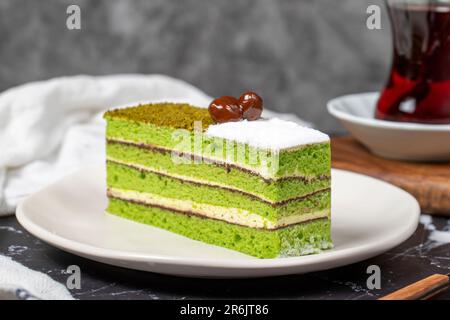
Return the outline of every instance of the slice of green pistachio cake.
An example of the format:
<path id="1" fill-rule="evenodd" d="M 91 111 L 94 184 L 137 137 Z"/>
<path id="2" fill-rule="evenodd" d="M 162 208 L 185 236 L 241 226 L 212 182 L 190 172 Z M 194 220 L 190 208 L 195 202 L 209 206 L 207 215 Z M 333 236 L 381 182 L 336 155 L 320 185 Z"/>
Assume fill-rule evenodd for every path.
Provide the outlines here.
<path id="1" fill-rule="evenodd" d="M 272 119 L 247 120 L 215 124 L 207 109 L 199 108 L 184 104 L 161 103 L 141 105 L 134 107 L 109 111 L 104 115 L 107 121 L 107 193 L 109 200 L 108 212 L 129 219 L 161 228 L 204 242 L 232 249 L 261 258 L 269 258 L 317 253 L 332 246 L 330 235 L 330 146 L 328 136 L 318 131 L 287 121 Z"/>

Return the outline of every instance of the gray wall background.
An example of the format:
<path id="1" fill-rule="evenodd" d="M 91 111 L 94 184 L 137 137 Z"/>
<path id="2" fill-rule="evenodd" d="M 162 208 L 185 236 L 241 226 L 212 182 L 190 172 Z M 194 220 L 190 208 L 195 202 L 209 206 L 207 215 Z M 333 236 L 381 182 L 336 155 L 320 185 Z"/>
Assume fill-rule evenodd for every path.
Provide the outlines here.
<path id="1" fill-rule="evenodd" d="M 382 87 L 387 76 L 391 53 L 390 30 L 382 0 L 120 0 L 0 0 L 0 91 L 25 82 L 65 75 L 84 74 L 100 75 L 115 73 L 163 73 L 191 82 L 213 96 L 238 95 L 244 90 L 251 89 L 261 94 L 267 107 L 280 111 L 292 112 L 316 124 L 320 129 L 330 132 L 341 132 L 341 128 L 326 112 L 326 100 L 347 93 L 378 90 Z M 66 29 L 66 9 L 69 4 L 79 4 L 82 12 L 82 30 L 76 31 Z M 382 5 L 382 30 L 367 30 L 366 25 L 366 9 L 369 4 Z"/>

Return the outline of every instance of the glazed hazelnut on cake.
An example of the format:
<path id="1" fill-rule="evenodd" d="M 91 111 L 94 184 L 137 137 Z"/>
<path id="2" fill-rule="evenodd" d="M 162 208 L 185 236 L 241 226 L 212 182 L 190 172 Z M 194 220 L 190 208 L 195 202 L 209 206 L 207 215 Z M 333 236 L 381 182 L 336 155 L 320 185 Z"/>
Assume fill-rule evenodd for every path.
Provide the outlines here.
<path id="1" fill-rule="evenodd" d="M 179 103 L 143 104 L 127 108 L 108 111 L 104 116 L 107 121 L 107 180 L 109 203 L 107 211 L 112 214 L 157 227 L 197 240 L 239 251 L 260 258 L 270 258 L 317 253 L 332 247 L 330 232 L 330 144 L 328 135 L 283 119 L 261 119 L 263 101 L 256 93 L 248 92 L 239 98 L 223 97 L 214 100 L 207 109 Z"/>

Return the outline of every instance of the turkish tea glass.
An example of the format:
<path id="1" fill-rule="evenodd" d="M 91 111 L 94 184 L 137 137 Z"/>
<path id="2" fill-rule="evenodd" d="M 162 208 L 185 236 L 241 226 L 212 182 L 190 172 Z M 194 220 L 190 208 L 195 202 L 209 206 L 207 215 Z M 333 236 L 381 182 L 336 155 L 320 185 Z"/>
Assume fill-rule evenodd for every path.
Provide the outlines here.
<path id="1" fill-rule="evenodd" d="M 392 28 L 393 44 L 393 56 L 391 69 L 388 81 L 378 100 L 375 117 L 384 120 L 438 124 L 450 124 L 450 0 L 386 0 Z"/>

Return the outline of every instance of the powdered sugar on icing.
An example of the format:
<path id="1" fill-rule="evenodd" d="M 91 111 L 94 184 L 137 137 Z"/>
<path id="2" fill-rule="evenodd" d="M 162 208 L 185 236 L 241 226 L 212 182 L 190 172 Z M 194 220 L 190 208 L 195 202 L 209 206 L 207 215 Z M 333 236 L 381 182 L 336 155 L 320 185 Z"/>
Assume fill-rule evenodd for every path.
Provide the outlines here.
<path id="1" fill-rule="evenodd" d="M 329 141 L 329 136 L 317 130 L 302 126 L 294 122 L 282 120 L 277 118 L 263 119 L 255 121 L 249 121 L 245 120 L 237 122 L 230 122 L 219 124 L 209 126 L 206 132 L 208 136 L 226 139 L 249 145 L 256 148 L 275 150 L 280 150 L 308 144 L 319 143 Z"/>

